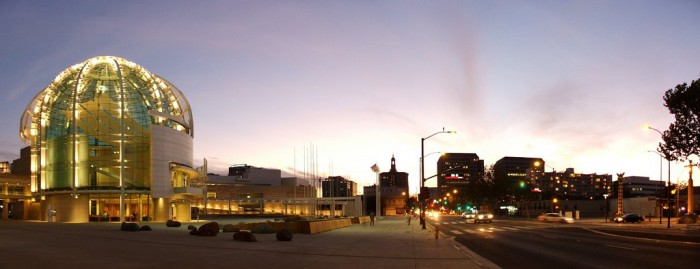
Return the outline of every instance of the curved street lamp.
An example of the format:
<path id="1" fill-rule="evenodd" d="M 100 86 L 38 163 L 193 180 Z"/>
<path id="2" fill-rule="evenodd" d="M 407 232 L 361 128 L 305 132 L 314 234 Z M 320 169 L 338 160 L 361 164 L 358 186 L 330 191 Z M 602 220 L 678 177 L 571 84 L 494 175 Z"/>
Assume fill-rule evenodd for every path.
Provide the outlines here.
<path id="1" fill-rule="evenodd" d="M 671 184 L 670 181 L 670 158 L 657 151 L 649 151 L 657 154 L 662 158 L 666 159 L 668 163 L 668 170 L 667 185 L 670 189 Z M 667 221 L 667 228 L 671 228 L 670 223 L 671 214 L 670 205 L 670 192 L 668 196 L 669 209 Z M 663 133 L 657 129 L 654 128 L 650 125 L 645 125 L 644 128 L 648 130 L 653 130 L 660 134 L 663 139 Z M 660 212 L 660 223 L 661 225 L 661 220 L 663 213 L 663 209 L 661 209 Z M 662 180 L 662 178 L 659 179 Z"/>
<path id="2" fill-rule="evenodd" d="M 425 200 L 424 185 L 425 181 L 424 174 L 424 163 L 423 156 L 425 156 L 424 151 L 424 141 L 438 134 L 445 133 L 456 133 L 456 131 L 446 131 L 443 126 L 443 129 L 431 135 L 421 139 L 421 158 L 420 181 L 420 194 L 419 194 L 421 210 L 420 213 L 420 221 L 422 229 L 426 229 L 425 214 L 425 207 L 426 209 Z"/>

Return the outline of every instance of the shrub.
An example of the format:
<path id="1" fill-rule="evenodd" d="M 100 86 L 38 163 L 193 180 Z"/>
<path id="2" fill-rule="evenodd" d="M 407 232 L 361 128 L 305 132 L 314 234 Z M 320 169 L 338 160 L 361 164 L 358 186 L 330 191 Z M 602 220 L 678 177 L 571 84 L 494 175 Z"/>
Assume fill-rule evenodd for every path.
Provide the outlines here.
<path id="1" fill-rule="evenodd" d="M 251 231 L 252 233 L 261 234 L 268 234 L 275 233 L 276 231 L 276 229 L 270 225 L 265 223 L 261 224 L 255 225 Z"/>

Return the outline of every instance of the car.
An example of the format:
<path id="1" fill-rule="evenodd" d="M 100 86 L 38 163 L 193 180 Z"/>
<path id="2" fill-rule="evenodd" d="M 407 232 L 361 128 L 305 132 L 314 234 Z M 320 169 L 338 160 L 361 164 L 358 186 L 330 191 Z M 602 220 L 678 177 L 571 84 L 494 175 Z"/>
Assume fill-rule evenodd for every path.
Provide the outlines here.
<path id="1" fill-rule="evenodd" d="M 463 218 L 468 220 L 476 218 L 474 217 L 477 215 L 472 212 L 463 212 L 461 216 Z"/>
<path id="2" fill-rule="evenodd" d="M 493 215 L 489 213 L 478 213 L 474 218 L 474 223 L 491 223 L 493 219 Z"/>
<path id="3" fill-rule="evenodd" d="M 644 217 L 640 216 L 639 214 L 633 213 L 627 213 L 620 216 L 616 216 L 611 220 L 617 223 L 638 223 L 644 221 Z"/>
<path id="4" fill-rule="evenodd" d="M 575 222 L 574 221 L 572 217 L 566 217 L 558 213 L 545 213 L 537 217 L 538 221 L 549 222 L 571 223 Z"/>

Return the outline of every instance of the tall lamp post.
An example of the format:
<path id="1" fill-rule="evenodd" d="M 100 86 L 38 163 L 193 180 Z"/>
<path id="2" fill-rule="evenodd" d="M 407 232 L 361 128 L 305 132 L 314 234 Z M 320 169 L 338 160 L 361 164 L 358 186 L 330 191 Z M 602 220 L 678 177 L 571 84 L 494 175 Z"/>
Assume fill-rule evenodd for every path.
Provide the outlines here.
<path id="1" fill-rule="evenodd" d="M 427 137 L 421 139 L 421 158 L 420 181 L 420 194 L 419 194 L 421 210 L 420 213 L 420 221 L 422 229 L 426 229 L 425 212 L 426 207 L 425 202 L 425 196 L 428 194 L 423 192 L 427 191 L 424 188 L 425 179 L 424 176 L 424 162 L 423 158 L 424 154 L 424 141 L 438 134 L 445 133 L 456 133 L 456 131 L 445 131 L 445 127 L 440 131 L 435 133 Z"/>
<path id="2" fill-rule="evenodd" d="M 664 156 L 660 153 L 656 151 L 654 151 L 662 157 L 666 159 L 668 163 L 668 168 L 667 185 L 670 189 L 671 184 L 670 181 L 670 159 L 668 156 Z M 670 206 L 670 191 L 669 194 L 668 200 L 669 208 L 669 213 L 667 219 L 667 228 L 671 228 L 670 224 L 671 220 L 670 221 L 671 216 L 670 211 L 671 213 Z M 660 134 L 663 139 L 663 133 L 657 129 L 656 129 L 649 125 L 645 125 L 646 129 L 651 130 L 653 130 Z M 659 179 L 662 180 L 662 178 Z"/>
<path id="3" fill-rule="evenodd" d="M 607 199 L 609 195 L 610 194 L 603 194 L 604 199 L 605 203 L 604 209 L 605 213 L 605 221 L 607 224 L 608 220 L 608 206 L 609 208 L 608 204 Z"/>

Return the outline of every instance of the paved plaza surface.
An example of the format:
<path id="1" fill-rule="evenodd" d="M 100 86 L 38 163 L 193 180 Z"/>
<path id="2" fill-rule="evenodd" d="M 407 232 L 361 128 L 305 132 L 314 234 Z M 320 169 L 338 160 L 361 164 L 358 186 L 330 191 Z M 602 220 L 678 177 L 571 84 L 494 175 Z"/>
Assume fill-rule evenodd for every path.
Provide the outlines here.
<path id="1" fill-rule="evenodd" d="M 415 218 L 409 226 L 404 217 L 384 217 L 372 227 L 367 223 L 317 234 L 294 234 L 293 240 L 288 242 L 277 241 L 274 234 L 254 234 L 259 242 L 247 242 L 233 241 L 231 233 L 220 233 L 215 237 L 202 237 L 189 235 L 188 224 L 201 225 L 207 221 L 185 223 L 179 228 L 167 228 L 164 223 L 139 223 L 151 227 L 154 231 L 121 232 L 119 223 L 88 223 L 76 224 L 23 221 L 0 221 L 0 263 L 2 268 L 190 268 L 198 267 L 211 268 L 251 268 L 483 268 L 499 268 L 441 234 L 436 240 L 432 225 L 423 231 Z M 229 224 L 223 220 L 217 220 L 220 225 Z"/>

